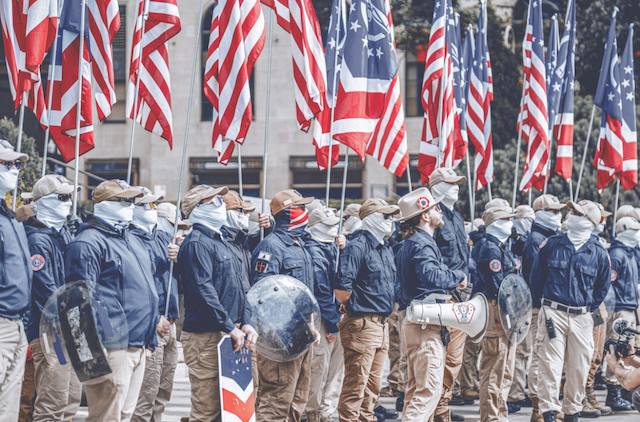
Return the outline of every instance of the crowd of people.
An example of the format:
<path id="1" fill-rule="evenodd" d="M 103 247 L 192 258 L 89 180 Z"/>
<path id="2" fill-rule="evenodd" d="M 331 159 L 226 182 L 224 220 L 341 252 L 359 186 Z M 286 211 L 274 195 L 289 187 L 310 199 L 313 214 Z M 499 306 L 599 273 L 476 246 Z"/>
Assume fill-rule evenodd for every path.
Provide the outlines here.
<path id="1" fill-rule="evenodd" d="M 640 407 L 640 358 L 618 356 L 612 346 L 603 366 L 605 339 L 619 341 L 612 322 L 621 318 L 634 328 L 637 322 L 640 249 L 640 210 L 628 205 L 619 207 L 614 237 L 610 244 L 600 237 L 610 213 L 592 200 L 562 203 L 553 195 L 543 195 L 514 209 L 500 197 L 487 203 L 481 219 L 467 224 L 455 208 L 460 184 L 467 180 L 450 169 L 435 169 L 427 185 L 401 197 L 396 207 L 377 197 L 347 206 L 341 216 L 323 203 L 288 189 L 271 198 L 270 213 L 256 213 L 254 206 L 228 187 L 195 186 L 180 203 L 179 235 L 174 238 L 176 207 L 146 188 L 132 186 L 121 180 L 102 181 L 91 195 L 94 211 L 83 220 L 69 217 L 75 186 L 61 175 L 42 176 L 27 196 L 32 202 L 13 212 L 0 200 L 0 421 L 68 421 L 78 413 L 83 388 L 72 366 L 57 364 L 56 351 L 43 344 L 40 321 L 45 303 L 60 287 L 83 280 L 108 314 L 123 312 L 129 329 L 125 347 L 106 351 L 112 375 L 84 385 L 90 421 L 160 421 L 171 397 L 180 341 L 191 384 L 191 413 L 183 421 L 219 421 L 221 416 L 217 343 L 229 334 L 237 351 L 244 346 L 252 350 L 257 421 L 324 421 L 371 422 L 399 417 L 406 422 L 465 420 L 448 406 L 479 401 L 481 421 L 503 421 L 523 407 L 532 407 L 531 422 L 577 421 L 579 417 L 596 417 Z M 280 273 L 301 281 L 317 297 L 322 323 L 313 346 L 291 361 L 274 361 L 260 354 L 255 318 L 246 294 L 257 281 Z M 458 327 L 410 322 L 406 315 L 410 303 L 439 293 L 446 303 L 461 302 L 480 292 L 487 298 L 488 325 L 482 341 L 476 344 Z M 533 317 L 527 337 L 517 345 L 503 330 L 497 298 L 503 281 L 510 274 L 522 275 L 531 292 Z M 3 140 L 0 144 L 0 197 L 14 189 L 25 156 Z M 379 397 L 397 397 L 395 412 L 380 405 Z M 603 383 L 608 392 L 605 405 L 598 402 L 594 392 Z M 386 359 L 390 359 L 388 386 L 381 390 Z M 606 294 L 616 297 L 611 308 L 604 305 Z"/>

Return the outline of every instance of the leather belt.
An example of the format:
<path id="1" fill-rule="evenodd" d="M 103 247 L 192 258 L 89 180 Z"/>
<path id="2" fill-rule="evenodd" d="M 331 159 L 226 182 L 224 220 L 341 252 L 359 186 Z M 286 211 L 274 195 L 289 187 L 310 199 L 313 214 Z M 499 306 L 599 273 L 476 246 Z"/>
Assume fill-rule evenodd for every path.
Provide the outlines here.
<path id="1" fill-rule="evenodd" d="M 563 304 L 558 302 L 553 301 L 546 299 L 542 299 L 542 305 L 547 306 L 553 309 L 563 312 L 571 314 L 580 315 L 585 314 L 589 312 L 586 306 L 585 307 L 569 306 Z"/>
<path id="2" fill-rule="evenodd" d="M 347 315 L 352 318 L 364 318 L 369 319 L 375 322 L 381 321 L 382 325 L 386 323 L 388 318 L 377 314 L 369 313 L 361 313 L 347 312 Z"/>

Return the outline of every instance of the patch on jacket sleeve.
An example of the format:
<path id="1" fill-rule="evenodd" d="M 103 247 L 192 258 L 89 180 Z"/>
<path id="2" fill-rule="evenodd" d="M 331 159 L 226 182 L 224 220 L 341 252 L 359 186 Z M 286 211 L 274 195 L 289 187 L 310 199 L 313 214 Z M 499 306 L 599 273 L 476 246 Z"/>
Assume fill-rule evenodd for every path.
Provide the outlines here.
<path id="1" fill-rule="evenodd" d="M 268 263 L 263 261 L 259 261 L 256 263 L 255 270 L 255 271 L 259 273 L 263 273 L 267 270 L 268 266 Z"/>
<path id="2" fill-rule="evenodd" d="M 256 259 L 269 262 L 272 256 L 271 253 L 265 252 L 266 251 L 261 251 Z"/>
<path id="3" fill-rule="evenodd" d="M 31 257 L 32 269 L 34 271 L 38 271 L 42 269 L 43 268 L 45 264 L 45 260 L 43 256 L 38 254 L 36 254 Z"/>
<path id="4" fill-rule="evenodd" d="M 548 238 L 546 239 L 540 244 L 539 249 L 541 249 L 547 244 L 548 240 Z"/>
<path id="5" fill-rule="evenodd" d="M 497 259 L 493 259 L 495 260 L 490 261 L 489 266 L 492 271 L 497 273 L 501 271 L 501 262 Z"/>
<path id="6" fill-rule="evenodd" d="M 613 282 L 617 280 L 618 276 L 617 272 L 614 270 L 612 270 L 611 273 L 611 282 Z"/>

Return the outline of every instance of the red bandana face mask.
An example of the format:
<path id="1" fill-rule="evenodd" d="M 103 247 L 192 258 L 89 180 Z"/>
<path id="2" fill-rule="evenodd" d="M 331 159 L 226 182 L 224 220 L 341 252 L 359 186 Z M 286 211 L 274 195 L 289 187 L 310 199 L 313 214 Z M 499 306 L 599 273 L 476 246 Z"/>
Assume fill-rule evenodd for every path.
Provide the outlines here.
<path id="1" fill-rule="evenodd" d="M 282 211 L 275 216 L 276 224 L 287 231 L 293 237 L 302 235 L 308 223 L 308 211 L 304 208 L 289 208 Z"/>

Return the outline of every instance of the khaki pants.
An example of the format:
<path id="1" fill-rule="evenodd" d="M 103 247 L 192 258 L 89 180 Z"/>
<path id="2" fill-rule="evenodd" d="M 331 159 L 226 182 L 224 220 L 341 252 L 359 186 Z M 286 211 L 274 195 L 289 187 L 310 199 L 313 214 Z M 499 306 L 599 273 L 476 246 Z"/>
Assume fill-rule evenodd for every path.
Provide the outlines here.
<path id="1" fill-rule="evenodd" d="M 144 348 L 129 347 L 128 349 L 108 350 L 108 362 L 112 370 L 112 375 L 101 382 L 85 386 L 89 414 L 85 422 L 104 421 L 129 422 L 133 413 L 136 405 L 144 374 L 146 361 Z"/>
<path id="2" fill-rule="evenodd" d="M 170 333 L 164 337 L 158 336 L 158 345 L 153 354 L 147 361 L 142 386 L 132 421 L 137 422 L 149 421 L 162 422 L 162 416 L 166 406 L 170 401 L 173 388 L 173 383 L 178 357 L 178 349 L 176 339 L 176 327 L 174 323 L 170 327 Z"/>
<path id="3" fill-rule="evenodd" d="M 606 327 L 606 339 L 617 341 L 620 337 L 613 329 L 613 322 L 618 319 L 624 319 L 630 322 L 629 327 L 635 329 L 636 323 L 634 311 L 615 311 L 608 317 Z M 605 381 L 607 384 L 620 385 L 612 370 L 607 366 L 605 373 Z M 595 348 L 595 353 L 603 353 L 604 342 L 599 350 Z"/>
<path id="4" fill-rule="evenodd" d="M 40 339 L 36 338 L 30 343 L 35 369 L 35 385 L 37 394 L 34 406 L 33 421 L 67 421 L 73 418 L 79 409 L 81 397 L 81 385 L 71 363 L 62 366 L 58 363 L 55 351 L 50 349 L 49 355 L 56 360 L 52 363 L 46 358 L 45 353 L 41 346 Z"/>
<path id="5" fill-rule="evenodd" d="M 534 341 L 536 334 L 531 326 L 530 329 L 523 341 L 516 346 L 515 359 L 515 365 L 512 384 L 508 396 L 508 402 L 516 402 L 525 399 L 525 389 L 527 382 L 527 374 L 529 371 L 529 364 Z"/>
<path id="6" fill-rule="evenodd" d="M 337 409 L 340 392 L 344 375 L 344 354 L 339 334 L 333 342 L 329 343 L 326 337 L 326 326 L 323 319 L 320 332 L 321 336 L 320 344 L 313 347 L 313 356 L 311 366 L 311 376 L 308 401 L 306 407 L 306 414 L 317 413 L 323 418 L 328 419 L 334 414 Z"/>
<path id="7" fill-rule="evenodd" d="M 313 356 L 313 346 L 295 360 L 288 362 L 275 362 L 267 359 L 258 353 L 258 361 L 261 391 L 260 396 L 260 404 L 256 412 L 257 422 L 299 422 L 307 404 L 311 374 L 311 364 Z"/>
<path id="8" fill-rule="evenodd" d="M 25 369 L 20 402 L 20 409 L 18 422 L 29 422 L 33 421 L 33 412 L 35 397 L 35 369 L 33 359 L 28 359 L 25 363 Z"/>
<path id="9" fill-rule="evenodd" d="M 183 331 L 181 339 L 185 361 L 188 367 L 191 390 L 191 411 L 189 417 L 189 422 L 210 422 L 219 418 L 221 412 L 220 403 L 218 356 L 218 344 L 226 333 L 220 332 L 195 333 Z"/>
<path id="10" fill-rule="evenodd" d="M 538 316 L 539 371 L 538 395 L 540 402 L 540 414 L 551 411 L 562 412 L 566 415 L 574 415 L 583 410 L 582 401 L 584 397 L 587 378 L 594 350 L 593 333 L 593 320 L 591 314 L 574 315 L 558 311 L 544 305 Z M 550 339 L 545 328 L 545 317 L 553 320 L 556 334 L 556 338 Z M 564 386 L 564 399 L 561 407 L 558 397 L 564 366 L 567 379 Z"/>
<path id="11" fill-rule="evenodd" d="M 387 379 L 390 389 L 397 391 L 404 391 L 406 366 L 406 356 L 402 350 L 400 334 L 400 327 L 401 323 L 397 309 L 398 305 L 396 304 L 394 311 L 388 318 L 389 332 L 389 351 L 388 353 L 390 370 Z"/>
<path id="12" fill-rule="evenodd" d="M 530 398 L 538 398 L 537 386 L 539 375 L 539 367 L 538 363 L 539 351 L 539 346 L 537 342 L 538 330 L 541 329 L 546 331 L 546 327 L 543 325 L 540 329 L 538 325 L 538 314 L 540 310 L 537 308 L 533 308 L 532 313 L 532 317 L 530 331 L 532 334 L 532 350 L 530 366 L 529 365 L 528 380 L 529 394 Z"/>
<path id="13" fill-rule="evenodd" d="M 478 370 L 478 361 L 480 353 L 482 349 L 482 342 L 476 343 L 472 342 L 470 338 L 467 338 L 465 342 L 465 347 L 464 347 L 462 364 L 458 379 L 461 392 L 472 390 L 479 391 Z"/>
<path id="14" fill-rule="evenodd" d="M 403 421 L 410 422 L 428 422 L 435 411 L 441 396 L 443 385 L 442 379 L 445 368 L 445 349 L 440 336 L 441 326 L 427 325 L 423 330 L 422 325 L 404 321 L 402 331 L 406 347 L 408 375 L 407 389 L 405 393 L 405 405 L 403 411 Z"/>
<path id="15" fill-rule="evenodd" d="M 28 347 L 22 321 L 18 319 L 8 319 L 0 317 L 0 422 L 14 422 L 18 420 L 19 415 L 20 399 L 25 366 L 26 356 Z"/>
<path id="16" fill-rule="evenodd" d="M 454 384 L 457 377 L 460 372 L 462 364 L 464 352 L 464 348 L 467 337 L 466 333 L 460 330 L 454 328 L 450 328 L 450 342 L 446 350 L 446 354 L 444 372 L 442 380 L 443 385 L 442 392 L 438 405 L 435 412 L 436 415 L 441 415 L 449 411 L 448 404 L 452 397 Z"/>
<path id="17" fill-rule="evenodd" d="M 586 383 L 586 391 L 593 392 L 595 385 L 595 376 L 603 360 L 604 345 L 606 340 L 606 335 L 607 323 L 594 326 L 593 331 L 594 348 L 589 371 Z"/>
<path id="18" fill-rule="evenodd" d="M 505 334 L 500 321 L 498 305 L 496 300 L 488 300 L 489 306 L 489 325 L 486 333 L 482 341 L 482 353 L 480 365 L 480 386 L 479 397 L 481 422 L 494 421 L 507 421 L 508 415 L 507 400 L 512 381 L 513 372 L 515 364 L 515 344 L 510 342 Z"/>
<path id="19" fill-rule="evenodd" d="M 377 316 L 369 317 L 357 317 L 345 316 L 338 325 L 344 353 L 345 371 L 343 386 L 338 405 L 339 421 L 344 422 L 376 422 L 374 407 L 380 391 L 384 366 L 388 351 L 388 328 Z"/>
<path id="20" fill-rule="evenodd" d="M 404 336 L 402 332 L 403 326 L 404 321 L 406 317 L 406 309 L 404 310 L 398 310 L 398 328 L 400 340 L 400 350 L 401 354 L 400 363 L 400 368 L 399 368 L 403 375 L 403 383 L 401 391 L 405 392 L 407 388 L 408 374 L 407 362 L 406 351 L 406 346 L 404 342 Z"/>

